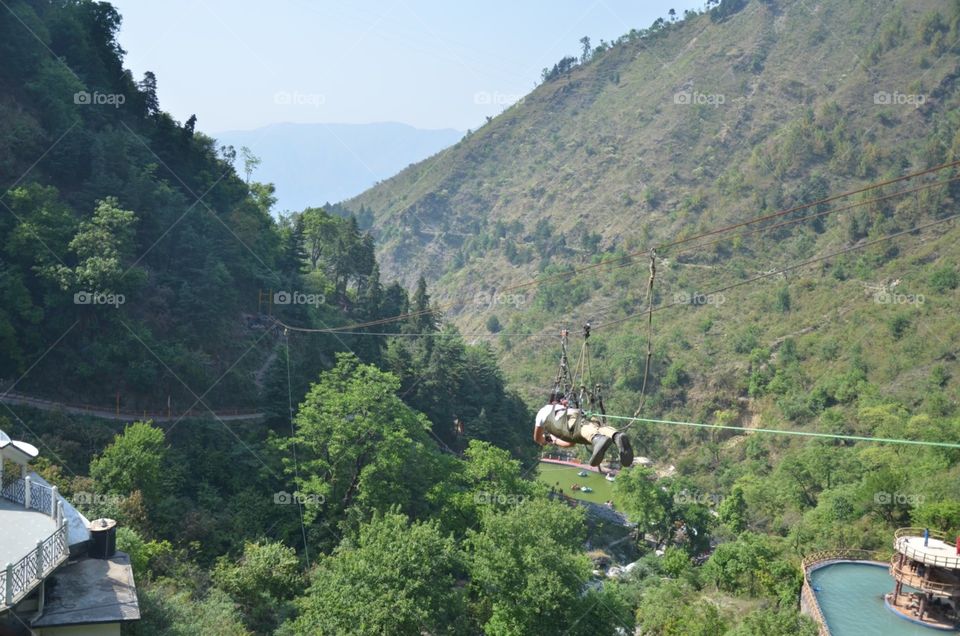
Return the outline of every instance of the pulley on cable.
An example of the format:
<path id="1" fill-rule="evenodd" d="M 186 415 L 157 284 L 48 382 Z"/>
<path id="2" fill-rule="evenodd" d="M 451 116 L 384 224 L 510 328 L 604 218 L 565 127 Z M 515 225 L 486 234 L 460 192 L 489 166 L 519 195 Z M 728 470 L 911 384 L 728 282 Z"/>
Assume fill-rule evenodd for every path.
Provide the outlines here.
<path id="1" fill-rule="evenodd" d="M 561 355 L 553 390 L 549 400 L 551 404 L 561 403 L 579 410 L 584 405 L 589 405 L 589 410 L 605 416 L 605 409 L 601 384 L 593 381 L 589 350 L 589 340 L 591 333 L 591 322 L 583 324 L 583 341 L 577 361 L 572 373 L 569 364 L 567 349 L 569 335 L 569 331 L 565 329 L 561 330 Z"/>

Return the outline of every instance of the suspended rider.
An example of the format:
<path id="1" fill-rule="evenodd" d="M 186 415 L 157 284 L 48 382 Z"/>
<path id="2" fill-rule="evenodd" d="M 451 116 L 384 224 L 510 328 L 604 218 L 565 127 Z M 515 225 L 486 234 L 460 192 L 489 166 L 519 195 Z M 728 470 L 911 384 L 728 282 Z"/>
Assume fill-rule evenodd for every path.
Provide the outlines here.
<path id="1" fill-rule="evenodd" d="M 613 427 L 605 425 L 598 417 L 588 417 L 578 408 L 569 407 L 566 401 L 552 402 L 540 409 L 535 418 L 534 440 L 538 445 L 553 444 L 562 447 L 570 447 L 576 444 L 583 444 L 593 447 L 589 464 L 595 468 L 600 465 L 607 450 L 612 443 L 616 444 L 619 451 L 620 466 L 627 467 L 631 465 L 634 457 L 631 445 L 627 436 Z"/>

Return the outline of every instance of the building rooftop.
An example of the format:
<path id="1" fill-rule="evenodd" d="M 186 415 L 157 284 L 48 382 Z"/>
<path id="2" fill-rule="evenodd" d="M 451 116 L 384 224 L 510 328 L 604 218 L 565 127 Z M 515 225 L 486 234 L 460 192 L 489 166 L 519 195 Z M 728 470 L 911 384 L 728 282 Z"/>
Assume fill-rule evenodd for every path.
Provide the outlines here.
<path id="1" fill-rule="evenodd" d="M 0 429 L 0 456 L 5 458 L 22 464 L 30 461 L 38 456 L 38 451 L 35 446 L 25 442 L 14 440 Z"/>
<path id="2" fill-rule="evenodd" d="M 129 555 L 117 551 L 110 559 L 83 558 L 66 564 L 55 573 L 48 585 L 47 601 L 43 615 L 30 626 L 34 628 L 132 621 L 140 619 L 140 612 Z"/>

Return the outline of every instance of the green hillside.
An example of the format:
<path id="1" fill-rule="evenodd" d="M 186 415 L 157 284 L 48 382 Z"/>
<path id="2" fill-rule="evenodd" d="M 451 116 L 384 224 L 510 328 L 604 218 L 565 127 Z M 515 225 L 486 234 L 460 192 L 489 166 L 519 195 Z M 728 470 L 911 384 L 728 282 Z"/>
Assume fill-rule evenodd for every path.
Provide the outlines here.
<path id="1" fill-rule="evenodd" d="M 588 318 L 598 325 L 643 309 L 648 262 L 642 256 L 635 267 L 598 268 L 565 279 L 550 275 L 651 247 L 954 160 L 958 155 L 956 73 L 957 4 L 944 2 L 876 3 L 743 2 L 659 28 L 631 34 L 540 86 L 522 101 L 446 152 L 414 166 L 345 204 L 373 211 L 382 268 L 402 278 L 425 272 L 448 316 L 467 333 L 483 334 L 492 315 L 507 335 L 498 336 L 513 379 L 529 399 L 542 399 L 552 373 L 554 336 L 562 325 L 576 330 Z M 657 379 L 668 380 L 653 403 L 657 410 L 685 409 L 698 416 L 763 394 L 748 391 L 752 368 L 772 369 L 781 343 L 794 333 L 799 365 L 807 375 L 798 392 L 862 362 L 878 389 L 914 406 L 934 400 L 943 408 L 955 398 L 954 372 L 956 235 L 949 224 L 728 292 L 705 306 L 676 308 L 656 314 Z M 656 301 L 663 304 L 906 229 L 952 212 L 957 188 L 953 183 L 830 214 L 825 204 L 786 217 L 823 213 L 817 219 L 764 232 L 726 235 L 727 240 L 662 251 Z M 645 348 L 640 319 L 598 332 L 597 354 L 623 408 L 636 402 L 638 356 Z M 945 171 L 836 202 L 833 209 L 954 175 Z M 925 304 L 873 303 L 878 289 L 908 297 L 923 295 Z M 946 379 L 936 392 L 924 390 L 935 366 Z M 501 294 L 504 289 L 541 278 L 546 283 Z M 749 402 L 751 413 L 763 412 L 763 399 Z"/>
<path id="2" fill-rule="evenodd" d="M 628 34 L 610 48 L 594 51 L 589 61 L 546 81 L 517 104 L 445 152 L 413 166 L 347 203 L 349 208 L 371 208 L 387 269 L 412 280 L 421 269 L 433 280 L 443 279 L 448 296 L 461 284 L 467 292 L 529 279 L 547 263 L 583 260 L 604 252 L 650 246 L 678 235 L 812 199 L 916 166 L 932 165 L 953 151 L 949 117 L 956 60 L 952 3 L 939 2 L 888 3 L 879 11 L 874 3 L 754 2 L 726 3 L 743 7 L 723 20 L 704 14 L 658 29 Z M 924 104 L 877 104 L 884 94 L 925 96 Z"/>

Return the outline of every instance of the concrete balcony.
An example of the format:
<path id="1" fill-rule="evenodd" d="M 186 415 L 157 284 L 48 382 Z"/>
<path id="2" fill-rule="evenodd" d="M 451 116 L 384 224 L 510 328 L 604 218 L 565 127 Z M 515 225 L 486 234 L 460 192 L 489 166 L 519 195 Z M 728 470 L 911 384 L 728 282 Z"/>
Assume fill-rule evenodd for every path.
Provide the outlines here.
<path id="1" fill-rule="evenodd" d="M 69 552 L 67 522 L 63 515 L 63 508 L 55 487 L 50 487 L 27 476 L 3 484 L 0 494 L 0 526 L 3 530 L 3 540 L 0 545 L 0 612 L 14 606 L 37 587 L 50 574 L 68 558 Z"/>
<path id="2" fill-rule="evenodd" d="M 949 538 L 942 533 L 935 531 L 928 531 L 928 537 L 925 541 L 923 534 L 925 529 L 917 528 L 901 528 L 895 532 L 894 548 L 897 552 L 916 562 L 935 567 L 960 571 L 960 556 L 955 543 L 949 542 Z"/>

